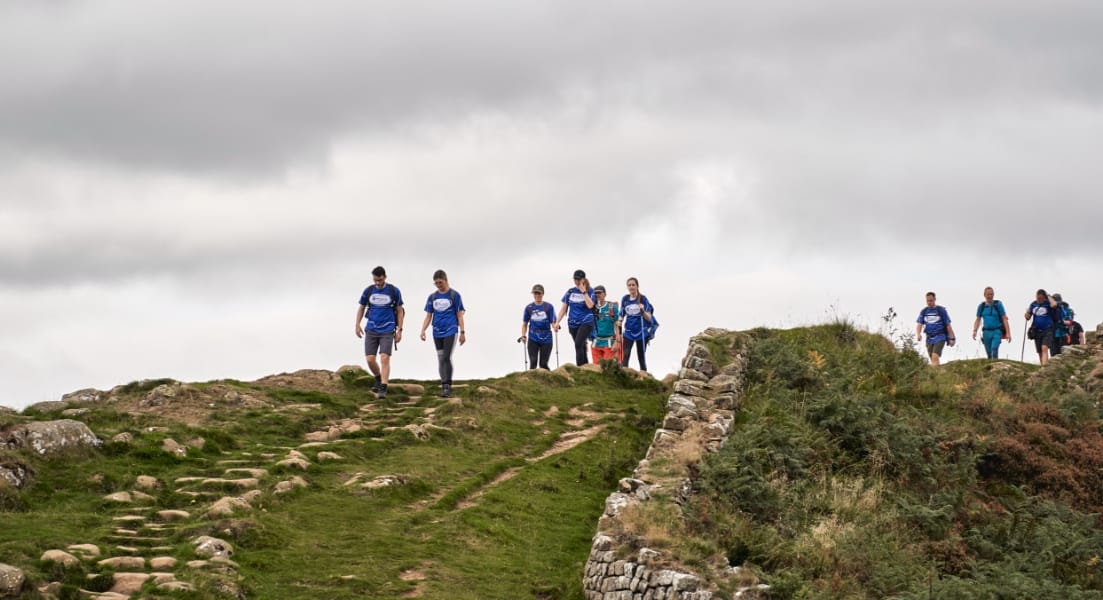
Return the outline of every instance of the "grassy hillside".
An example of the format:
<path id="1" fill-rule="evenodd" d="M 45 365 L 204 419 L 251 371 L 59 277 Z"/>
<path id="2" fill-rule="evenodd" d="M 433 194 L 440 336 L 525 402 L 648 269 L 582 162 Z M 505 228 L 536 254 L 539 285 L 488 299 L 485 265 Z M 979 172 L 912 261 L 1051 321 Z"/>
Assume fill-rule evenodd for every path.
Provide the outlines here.
<path id="1" fill-rule="evenodd" d="M 1100 434 L 1101 351 L 1098 345 L 1079 355 L 1061 357 L 1046 368 L 1004 361 L 958 361 L 933 369 L 912 351 L 899 352 L 885 338 L 857 331 L 846 323 L 786 331 L 758 330 L 711 341 L 714 352 L 746 357 L 746 386 L 737 426 L 722 450 L 702 460 L 679 542 L 689 564 L 737 567 L 741 584 L 763 582 L 771 586 L 763 598 L 1103 598 L 1103 532 L 1098 514 L 1103 510 L 1103 438 Z"/>
<path id="2" fill-rule="evenodd" d="M 185 385 L 167 381 L 139 382 L 118 388 L 96 402 L 70 405 L 89 409 L 77 417 L 105 440 L 127 431 L 134 439 L 45 460 L 10 451 L 0 452 L 0 461 L 21 462 L 33 470 L 32 484 L 21 490 L 0 486 L 0 561 L 25 569 L 30 580 L 24 598 L 40 597 L 34 589 L 52 580 L 64 582 L 57 595 L 75 599 L 78 587 L 100 591 L 110 588 L 114 571 L 88 559 L 73 568 L 38 561 L 44 551 L 81 543 L 97 544 L 109 556 L 176 557 L 175 577 L 196 586 L 196 592 L 162 590 L 149 581 L 142 589 L 144 598 L 246 597 L 251 598 L 581 598 L 580 574 L 605 497 L 642 457 L 660 418 L 666 392 L 654 380 L 639 380 L 614 367 L 606 373 L 572 369 L 563 373 L 525 373 L 494 380 L 465 382 L 451 402 L 412 386 L 393 385 L 387 400 L 376 400 L 362 371 L 322 372 L 276 377 L 250 383 L 224 381 Z M 229 516 L 203 515 L 219 497 L 240 495 L 248 485 L 238 482 L 244 469 L 259 469 L 258 498 Z M 186 567 L 196 557 L 191 540 L 200 535 L 213 535 L 234 545 L 233 563 Z M 158 479 L 148 498 L 127 504 L 105 500 L 107 494 L 133 490 L 140 475 Z M 61 406 L 48 412 L 31 410 L 27 416 L 0 415 L 0 426 L 62 417 Z M 172 523 L 141 519 L 164 509 L 185 509 L 190 518 Z M 285 494 L 273 493 L 275 483 L 299 475 L 307 485 Z M 172 455 L 162 447 L 168 437 L 189 446 L 186 456 Z M 308 466 L 278 465 L 294 449 L 304 454 Z"/>

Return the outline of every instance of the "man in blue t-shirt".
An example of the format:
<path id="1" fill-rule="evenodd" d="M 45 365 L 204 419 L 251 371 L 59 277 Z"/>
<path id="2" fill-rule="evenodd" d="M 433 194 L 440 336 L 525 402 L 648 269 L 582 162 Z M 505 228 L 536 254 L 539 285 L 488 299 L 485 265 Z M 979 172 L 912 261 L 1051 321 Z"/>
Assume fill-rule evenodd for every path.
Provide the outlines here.
<path id="1" fill-rule="evenodd" d="M 398 288 L 386 282 L 386 271 L 381 265 L 372 270 L 373 284 L 364 290 L 360 298 L 356 316 L 355 331 L 357 338 L 364 338 L 365 354 L 368 366 L 375 379 L 372 389 L 381 399 L 386 397 L 390 371 L 390 358 L 393 350 L 401 340 L 403 322 L 405 314 L 402 297 Z M 366 328 L 361 326 L 361 320 L 367 316 Z M 381 354 L 381 360 L 377 363 L 376 354 Z"/>
<path id="2" fill-rule="evenodd" d="M 1050 350 L 1054 345 L 1054 336 L 1055 328 L 1054 317 L 1057 307 L 1057 302 L 1046 293 L 1045 289 L 1037 289 L 1035 301 L 1030 304 L 1024 316 L 1025 320 L 1033 320 L 1031 328 L 1033 332 L 1033 337 L 1041 365 L 1046 365 L 1049 358 Z"/>
<path id="3" fill-rule="evenodd" d="M 576 353 L 576 365 L 580 366 L 588 364 L 587 349 L 587 343 L 595 322 L 592 310 L 595 304 L 595 296 L 584 271 L 580 269 L 575 271 L 573 277 L 575 285 L 563 294 L 559 317 L 553 325 L 554 331 L 559 331 L 561 321 L 566 317 L 568 321 L 568 329 L 573 339 Z"/>
<path id="4" fill-rule="evenodd" d="M 973 325 L 972 337 L 976 341 L 978 329 L 983 325 L 982 343 L 985 347 L 988 359 L 997 359 L 1001 339 L 1011 340 L 1010 328 L 1004 307 L 1000 301 L 994 299 L 994 290 L 991 286 L 984 288 L 983 295 L 985 300 L 977 306 L 976 319 Z"/>
<path id="5" fill-rule="evenodd" d="M 556 313 L 553 305 L 543 300 L 545 289 L 541 284 L 535 284 L 532 289 L 534 301 L 524 308 L 520 342 L 527 342 L 527 349 L 530 369 L 540 368 L 548 370 L 550 357 L 553 347 L 552 326 L 556 319 Z"/>
<path id="6" fill-rule="evenodd" d="M 438 359 L 438 368 L 441 380 L 441 397 L 446 398 L 452 397 L 453 370 L 452 357 L 458 332 L 459 345 L 463 345 L 466 341 L 464 322 L 465 309 L 460 294 L 455 290 L 450 288 L 446 273 L 442 270 L 437 270 L 432 277 L 437 290 L 429 295 L 425 304 L 426 315 L 419 336 L 422 341 L 426 340 L 426 330 L 431 322 L 433 326 L 433 336 Z"/>
<path id="7" fill-rule="evenodd" d="M 920 312 L 916 322 L 916 334 L 917 340 L 922 340 L 922 334 L 926 333 L 927 337 L 926 346 L 932 366 L 938 366 L 944 346 L 948 345 L 952 347 L 956 344 L 956 339 L 948 313 L 945 308 L 936 304 L 936 296 L 934 292 L 927 292 L 926 297 L 926 305 Z"/>

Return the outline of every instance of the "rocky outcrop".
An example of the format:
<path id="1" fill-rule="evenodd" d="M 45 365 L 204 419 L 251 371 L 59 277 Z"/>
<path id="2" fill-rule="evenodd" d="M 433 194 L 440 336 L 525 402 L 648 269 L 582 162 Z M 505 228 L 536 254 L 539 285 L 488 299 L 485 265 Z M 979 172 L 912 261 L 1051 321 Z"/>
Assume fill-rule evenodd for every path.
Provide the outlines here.
<path id="1" fill-rule="evenodd" d="M 731 431 L 741 389 L 744 359 L 733 350 L 734 356 L 714 357 L 710 348 L 721 345 L 704 343 L 708 337 L 731 342 L 735 334 L 722 330 L 710 329 L 692 339 L 667 404 L 667 412 L 644 459 L 635 470 L 634 477 L 621 480 L 617 490 L 608 497 L 583 575 L 583 590 L 587 600 L 710 600 L 716 597 L 716 588 L 700 576 L 689 572 L 679 565 L 678 557 L 650 548 L 639 548 L 640 539 L 622 519 L 623 514 L 646 503 L 662 503 L 659 509 L 678 514 L 690 491 L 691 465 L 705 453 L 718 451 Z"/>
<path id="2" fill-rule="evenodd" d="M 102 442 L 83 422 L 65 420 L 34 422 L 17 425 L 6 431 L 0 433 L 0 447 L 12 449 L 28 449 L 41 456 L 49 456 L 74 449 L 93 449 L 101 446 Z"/>
<path id="3" fill-rule="evenodd" d="M 19 489 L 26 487 L 29 483 L 33 474 L 30 467 L 20 462 L 11 459 L 7 459 L 0 463 L 0 487 L 7 485 Z"/>
<path id="4" fill-rule="evenodd" d="M 25 581 L 25 573 L 20 569 L 6 564 L 0 563 L 0 598 L 15 598 L 19 596 Z"/>

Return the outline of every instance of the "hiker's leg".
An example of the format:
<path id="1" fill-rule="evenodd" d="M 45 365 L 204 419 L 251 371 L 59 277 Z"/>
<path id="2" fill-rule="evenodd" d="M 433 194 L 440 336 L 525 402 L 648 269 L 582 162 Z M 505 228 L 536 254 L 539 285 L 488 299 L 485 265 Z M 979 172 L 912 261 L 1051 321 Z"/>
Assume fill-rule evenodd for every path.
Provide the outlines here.
<path id="1" fill-rule="evenodd" d="M 645 357 L 647 340 L 637 340 L 638 355 L 638 359 L 640 367 L 639 370 L 645 372 L 647 371 L 646 359 Z"/>
<path id="2" fill-rule="evenodd" d="M 452 384 L 453 367 L 451 358 L 455 343 L 455 336 L 451 336 L 444 338 L 434 338 L 438 360 L 438 370 L 442 384 Z"/>
<path id="3" fill-rule="evenodd" d="M 377 361 L 377 357 L 379 346 L 379 337 L 375 334 L 366 331 L 364 336 L 365 356 L 368 368 L 375 378 L 378 380 L 380 376 L 380 368 Z"/>
<path id="4" fill-rule="evenodd" d="M 588 364 L 587 349 L 587 344 L 590 332 L 593 327 L 592 323 L 580 325 L 571 331 L 574 338 L 576 365 L 580 366 Z"/>
<path id="5" fill-rule="evenodd" d="M 527 340 L 527 351 L 529 359 L 529 370 L 535 369 L 543 365 L 538 365 L 538 358 L 540 355 L 541 346 L 531 339 Z"/>
<path id="6" fill-rule="evenodd" d="M 998 353 L 1001 340 L 1001 332 L 998 330 L 985 330 L 982 335 L 982 344 L 984 345 L 988 359 L 994 359 L 998 358 Z"/>
<path id="7" fill-rule="evenodd" d="M 539 347 L 539 367 L 550 371 L 549 362 L 553 348 L 553 343 L 547 343 Z"/>
<path id="8" fill-rule="evenodd" d="M 622 344 L 622 348 L 621 365 L 627 367 L 629 362 L 631 358 L 632 348 L 634 341 L 625 338 Z"/>
<path id="9" fill-rule="evenodd" d="M 393 333 L 381 336 L 379 340 L 380 370 L 380 383 L 386 386 L 389 381 L 391 352 L 393 352 L 393 344 L 394 340 Z"/>

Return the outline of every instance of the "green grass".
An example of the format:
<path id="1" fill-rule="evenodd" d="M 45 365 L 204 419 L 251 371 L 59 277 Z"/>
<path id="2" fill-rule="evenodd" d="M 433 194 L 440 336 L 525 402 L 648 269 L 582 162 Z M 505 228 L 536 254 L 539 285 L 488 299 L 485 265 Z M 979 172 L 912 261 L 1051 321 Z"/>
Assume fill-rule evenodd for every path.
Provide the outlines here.
<path id="1" fill-rule="evenodd" d="M 103 449 L 44 461 L 23 455 L 10 455 L 34 467 L 33 484 L 23 490 L 0 490 L 0 557 L 24 569 L 36 586 L 50 580 L 78 580 L 99 570 L 86 563 L 76 575 L 58 572 L 55 566 L 37 564 L 43 550 L 93 542 L 109 550 L 113 516 L 123 511 L 102 499 L 105 494 L 132 489 L 137 475 L 151 475 L 168 484 L 154 493 L 153 509 L 182 508 L 198 512 L 205 504 L 173 491 L 177 477 L 220 475 L 219 460 L 248 460 L 271 471 L 262 488 L 295 474 L 305 477 L 311 486 L 280 496 L 265 493 L 253 511 L 225 519 L 194 518 L 174 533 L 175 555 L 183 561 L 193 559 L 187 539 L 206 533 L 234 543 L 240 585 L 251 598 L 398 598 L 417 589 L 423 598 L 581 598 L 581 572 L 605 498 L 641 459 L 659 421 L 667 392 L 658 383 L 634 381 L 615 368 L 608 373 L 574 372 L 574 383 L 558 375 L 542 373 L 471 382 L 459 392 L 464 402 L 450 405 L 432 395 L 435 384 L 426 384 L 427 394 L 411 407 L 399 406 L 410 398 L 400 391 L 376 402 L 356 372 L 342 374 L 345 389 L 332 393 L 236 383 L 234 387 L 272 403 L 273 409 L 212 408 L 214 418 L 199 426 L 161 421 L 150 415 L 129 415 L 103 404 L 81 418 L 102 436 L 129 430 L 137 436 L 131 445 L 108 443 Z M 320 450 L 338 452 L 343 460 L 314 463 L 307 472 L 271 466 L 310 433 L 343 419 L 388 413 L 388 427 L 427 422 L 424 408 L 435 408 L 431 438 L 421 441 L 405 430 L 370 426 L 326 447 L 302 449 L 312 460 Z M 581 427 L 605 424 L 598 437 L 568 451 L 534 462 L 564 433 L 578 428 L 572 407 L 602 414 Z M 363 481 L 388 473 L 404 476 L 405 485 L 371 491 L 344 484 L 359 472 Z M 160 450 L 164 438 L 181 441 L 202 437 L 207 444 L 179 459 Z M 198 584 L 202 595 L 215 593 L 216 577 L 178 569 L 177 577 Z M 138 397 L 164 381 L 131 384 L 123 390 Z M 424 581 L 402 579 L 408 568 L 425 572 Z M 487 485 L 507 470 L 516 474 L 498 485 Z M 280 410 L 291 404 L 319 405 L 311 410 Z M 370 401 L 380 409 L 370 414 L 359 409 Z M 211 383 L 191 386 L 200 393 L 217 382 Z M 479 392 L 482 385 L 493 387 L 496 393 Z M 148 589 L 153 597 L 175 597 Z"/>

